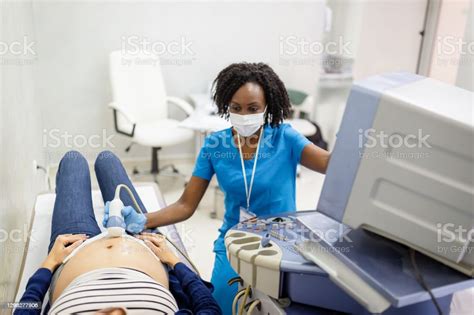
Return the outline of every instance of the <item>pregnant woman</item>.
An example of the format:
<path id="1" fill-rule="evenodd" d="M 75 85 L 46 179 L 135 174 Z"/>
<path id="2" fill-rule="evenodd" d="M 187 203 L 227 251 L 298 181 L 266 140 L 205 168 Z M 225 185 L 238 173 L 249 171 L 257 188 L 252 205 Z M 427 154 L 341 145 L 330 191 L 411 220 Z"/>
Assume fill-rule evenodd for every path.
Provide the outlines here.
<path id="1" fill-rule="evenodd" d="M 212 295 L 212 286 L 201 279 L 177 258 L 160 235 L 148 233 L 143 233 L 135 237 L 129 236 L 110 238 L 103 235 L 95 219 L 92 202 L 90 175 L 87 162 L 78 152 L 70 151 L 61 160 L 56 180 L 56 198 L 53 212 L 51 238 L 48 255 L 41 267 L 30 279 L 20 302 L 24 305 L 41 305 L 48 289 L 50 290 L 49 303 L 45 310 L 52 314 L 70 314 L 74 313 L 111 314 L 220 314 L 220 310 Z M 110 152 L 102 152 L 98 157 L 95 164 L 95 171 L 104 200 L 112 200 L 116 185 L 125 184 L 131 189 L 141 209 L 145 212 L 145 208 L 129 179 L 119 159 Z M 141 231 L 140 216 L 130 207 L 125 207 L 122 212 L 126 222 L 135 222 L 127 227 L 128 232 L 135 233 Z M 40 314 L 41 308 L 23 308 L 19 305 L 14 314 Z M 128 194 L 122 191 L 121 198 L 125 206 L 132 206 L 133 202 Z M 81 247 L 63 263 L 63 260 L 83 243 Z"/>

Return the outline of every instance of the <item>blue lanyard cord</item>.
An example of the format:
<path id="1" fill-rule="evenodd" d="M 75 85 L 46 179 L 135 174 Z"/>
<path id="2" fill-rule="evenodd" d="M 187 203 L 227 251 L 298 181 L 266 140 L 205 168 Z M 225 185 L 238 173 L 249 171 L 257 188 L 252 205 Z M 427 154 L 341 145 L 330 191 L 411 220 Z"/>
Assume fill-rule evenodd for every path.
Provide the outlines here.
<path id="1" fill-rule="evenodd" d="M 252 190 L 254 179 L 256 168 L 260 146 L 260 142 L 262 135 L 263 131 L 263 127 L 262 125 L 260 132 L 260 134 L 255 155 L 255 159 L 252 171 L 250 183 L 250 187 L 248 189 L 248 187 L 245 168 L 244 163 L 243 155 L 241 145 L 240 136 L 237 132 L 238 143 L 241 162 L 242 170 L 246 195 L 247 206 L 247 210 L 249 210 L 250 202 L 250 198 Z"/>

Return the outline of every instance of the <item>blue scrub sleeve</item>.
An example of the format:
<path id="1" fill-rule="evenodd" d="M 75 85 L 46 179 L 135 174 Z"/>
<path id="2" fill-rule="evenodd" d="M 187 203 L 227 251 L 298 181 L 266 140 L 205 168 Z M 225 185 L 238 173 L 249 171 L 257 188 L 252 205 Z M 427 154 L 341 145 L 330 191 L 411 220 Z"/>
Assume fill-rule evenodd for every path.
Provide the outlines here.
<path id="1" fill-rule="evenodd" d="M 20 307 L 16 308 L 13 314 L 15 315 L 30 314 L 41 314 L 41 309 L 42 303 L 46 293 L 50 285 L 52 274 L 50 270 L 46 268 L 39 268 L 35 273 L 29 280 L 27 284 L 26 289 L 23 295 L 20 300 L 20 305 L 22 304 L 25 306 L 22 308 Z"/>
<path id="2" fill-rule="evenodd" d="M 291 151 L 292 159 L 295 164 L 299 164 L 301 159 L 301 155 L 303 150 L 305 146 L 311 143 L 309 140 L 289 125 L 288 124 L 286 128 L 284 131 L 284 135 L 286 143 L 291 147 Z"/>
<path id="3" fill-rule="evenodd" d="M 209 144 L 211 136 L 207 136 L 205 140 L 204 144 L 201 149 L 195 163 L 195 166 L 192 175 L 202 178 L 206 180 L 210 181 L 215 172 L 212 163 L 211 156 L 212 152 L 211 152 Z"/>

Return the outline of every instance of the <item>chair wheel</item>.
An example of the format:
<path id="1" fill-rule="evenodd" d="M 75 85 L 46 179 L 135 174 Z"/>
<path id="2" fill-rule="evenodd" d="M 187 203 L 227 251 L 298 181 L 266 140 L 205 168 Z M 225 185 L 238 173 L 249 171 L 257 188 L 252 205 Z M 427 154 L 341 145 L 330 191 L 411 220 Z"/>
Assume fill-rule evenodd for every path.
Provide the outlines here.
<path id="1" fill-rule="evenodd" d="M 138 169 L 135 167 L 134 167 L 132 171 L 133 176 L 134 175 L 138 175 L 139 173 Z"/>

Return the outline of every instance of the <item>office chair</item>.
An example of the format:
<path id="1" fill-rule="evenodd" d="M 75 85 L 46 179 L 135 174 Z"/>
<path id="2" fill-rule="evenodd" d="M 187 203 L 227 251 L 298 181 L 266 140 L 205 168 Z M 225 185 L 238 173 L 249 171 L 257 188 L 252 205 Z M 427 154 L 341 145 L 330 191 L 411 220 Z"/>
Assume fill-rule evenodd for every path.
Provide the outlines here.
<path id="1" fill-rule="evenodd" d="M 159 167 L 158 153 L 161 148 L 180 144 L 190 140 L 194 137 L 193 131 L 179 127 L 179 121 L 168 118 L 168 103 L 175 105 L 185 112 L 188 117 L 194 110 L 190 104 L 180 98 L 167 96 L 161 70 L 159 56 L 143 53 L 131 54 L 118 50 L 110 53 L 110 77 L 112 89 L 113 100 L 108 106 L 113 109 L 114 125 L 117 133 L 130 137 L 132 142 L 124 151 L 128 152 L 133 144 L 151 147 L 152 151 L 151 166 L 150 172 L 157 182 L 157 175 L 164 169 L 170 167 L 174 173 L 180 174 L 173 164 Z M 139 172 L 134 168 L 134 175 Z"/>

